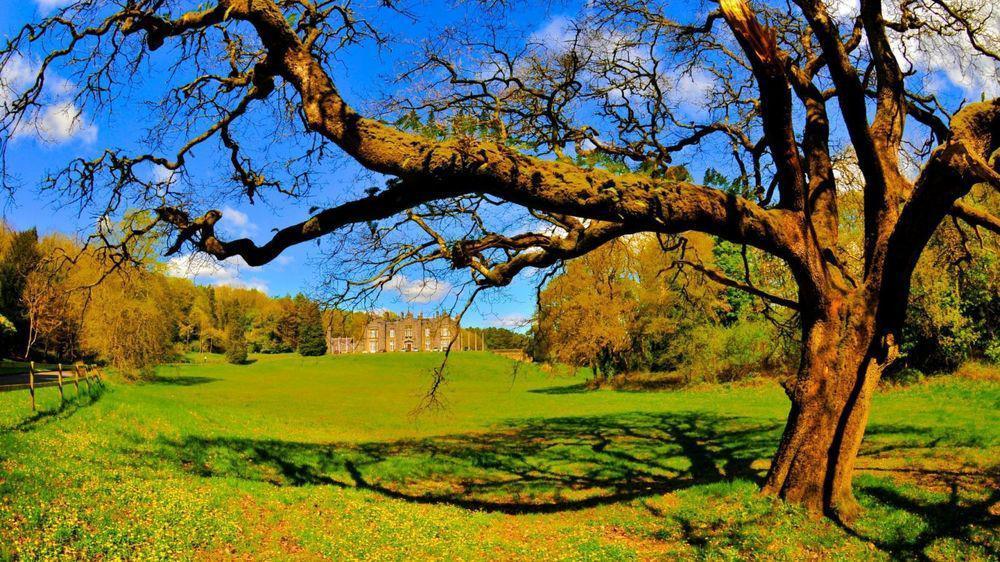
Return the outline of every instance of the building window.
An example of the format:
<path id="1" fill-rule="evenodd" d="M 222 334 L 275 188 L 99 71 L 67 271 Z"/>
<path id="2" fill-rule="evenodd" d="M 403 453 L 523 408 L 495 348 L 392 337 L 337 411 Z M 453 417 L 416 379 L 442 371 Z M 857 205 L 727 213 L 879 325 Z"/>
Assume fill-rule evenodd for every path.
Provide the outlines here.
<path id="1" fill-rule="evenodd" d="M 408 338 L 412 338 L 413 336 L 413 332 L 412 328 L 406 328 L 404 332 L 404 337 Z"/>
<path id="2" fill-rule="evenodd" d="M 425 339 L 424 342 L 424 346 L 425 350 L 430 350 L 431 344 L 429 337 L 429 335 L 428 334 L 428 339 Z"/>
<path id="3" fill-rule="evenodd" d="M 441 335 L 444 339 L 445 338 L 449 337 L 450 333 L 448 328 L 446 327 L 441 329 Z"/>
<path id="4" fill-rule="evenodd" d="M 370 332 L 370 337 L 372 338 L 376 338 L 377 336 L 377 330 L 375 329 L 371 329 Z"/>
<path id="5" fill-rule="evenodd" d="M 391 351 L 395 351 L 395 342 L 393 338 L 389 343 L 389 350 Z"/>
<path id="6" fill-rule="evenodd" d="M 431 336 L 431 332 L 430 328 L 425 328 L 424 331 L 424 338 L 428 340 L 429 340 Z"/>
<path id="7" fill-rule="evenodd" d="M 389 332 L 389 336 L 390 338 L 394 338 L 395 336 L 395 331 L 394 329 L 390 329 Z"/>
<path id="8" fill-rule="evenodd" d="M 369 344 L 369 352 L 374 353 L 376 352 L 376 342 L 375 340 L 371 340 Z"/>

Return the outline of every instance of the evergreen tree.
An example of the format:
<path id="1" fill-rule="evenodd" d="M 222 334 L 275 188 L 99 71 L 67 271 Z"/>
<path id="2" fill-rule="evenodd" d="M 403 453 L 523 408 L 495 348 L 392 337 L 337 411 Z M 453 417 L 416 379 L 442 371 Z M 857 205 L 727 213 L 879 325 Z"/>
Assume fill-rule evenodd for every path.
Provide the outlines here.
<path id="1" fill-rule="evenodd" d="M 316 356 L 323 355 L 326 350 L 326 344 L 322 321 L 322 316 L 318 304 L 307 299 L 297 297 L 296 301 L 300 309 L 300 319 L 298 329 L 298 352 L 304 356 Z"/>
<path id="2" fill-rule="evenodd" d="M 20 232 L 14 233 L 7 251 L 0 258 L 0 314 L 6 317 L 12 325 L 13 330 L 0 331 L 0 356 L 11 356 L 24 353 L 24 345 L 27 340 L 27 314 L 21 299 L 29 274 L 39 263 L 41 256 L 38 246 L 37 231 L 33 228 Z"/>

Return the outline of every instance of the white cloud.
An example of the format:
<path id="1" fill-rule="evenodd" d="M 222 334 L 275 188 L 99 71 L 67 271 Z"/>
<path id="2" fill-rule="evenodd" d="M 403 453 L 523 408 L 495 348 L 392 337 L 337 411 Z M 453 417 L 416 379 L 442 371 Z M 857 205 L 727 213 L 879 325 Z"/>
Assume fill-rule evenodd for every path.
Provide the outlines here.
<path id="1" fill-rule="evenodd" d="M 397 275 L 388 282 L 384 287 L 396 291 L 407 301 L 413 303 L 427 303 L 440 300 L 446 296 L 452 289 L 452 285 L 448 282 L 431 279 L 410 280 L 404 275 Z"/>
<path id="2" fill-rule="evenodd" d="M 30 85 L 36 73 L 31 64 L 23 57 L 18 55 L 14 55 L 6 62 L 0 77 L 0 95 L 6 96 L 10 96 L 11 92 L 22 90 Z M 8 97 L 0 98 L 5 102 L 11 99 Z"/>
<path id="3" fill-rule="evenodd" d="M 35 0 L 35 2 L 38 6 L 41 12 L 44 14 L 48 13 L 56 9 L 62 8 L 71 4 L 74 0 Z"/>
<path id="4" fill-rule="evenodd" d="M 159 165 L 155 165 L 152 169 L 152 177 L 155 182 L 158 183 L 170 185 L 174 182 L 176 172 L 166 167 Z"/>
<path id="5" fill-rule="evenodd" d="M 528 39 L 528 43 L 540 45 L 548 50 L 556 52 L 561 52 L 569 49 L 575 37 L 572 21 L 568 18 L 564 16 L 554 16 L 547 24 L 530 35 Z"/>
<path id="6" fill-rule="evenodd" d="M 167 262 L 167 273 L 172 276 L 190 279 L 199 283 L 250 289 L 254 289 L 267 293 L 268 287 L 265 281 L 255 277 L 243 277 L 244 272 L 253 269 L 242 258 L 236 257 L 230 258 L 221 262 L 203 254 L 186 254 L 172 257 Z"/>
<path id="7" fill-rule="evenodd" d="M 25 134 L 35 134 L 41 141 L 54 144 L 62 144 L 75 139 L 88 144 L 94 142 L 97 136 L 97 127 L 85 119 L 80 109 L 74 104 L 68 100 L 44 107 L 32 122 L 23 124 L 15 133 L 15 137 Z"/>
<path id="8" fill-rule="evenodd" d="M 497 318 L 491 322 L 491 326 L 516 330 L 523 329 L 529 325 L 531 321 L 531 317 L 518 313 L 511 313 Z"/>
<path id="9" fill-rule="evenodd" d="M 666 74 L 669 82 L 666 95 L 683 110 L 692 114 L 706 111 L 712 93 L 716 88 L 716 77 L 706 70 L 696 67 L 689 70 L 676 69 L 672 72 Z"/>
<path id="10" fill-rule="evenodd" d="M 928 73 L 924 78 L 924 85 L 927 90 L 939 94 L 950 86 L 960 89 L 967 96 L 978 99 L 982 94 L 989 98 L 1000 95 L 1000 62 L 978 52 L 972 45 L 964 31 L 955 24 L 952 16 L 936 5 L 915 5 L 910 8 L 917 19 L 930 23 L 927 27 L 902 33 L 890 32 L 890 39 L 894 53 L 901 58 L 904 65 L 911 64 L 917 72 Z M 970 11 L 970 24 L 976 31 L 977 41 L 988 48 L 1000 44 L 1000 13 L 991 2 L 974 3 L 961 1 L 948 2 L 954 8 Z M 887 19 L 898 21 L 902 17 L 897 2 L 883 2 Z M 932 29 L 950 30 L 945 35 Z M 904 66 L 903 71 L 910 70 Z"/>
<path id="11" fill-rule="evenodd" d="M 252 222 L 247 214 L 229 206 L 225 206 L 222 210 L 222 217 L 219 224 L 224 230 L 239 237 L 249 237 L 256 233 L 258 229 L 257 225 Z"/>
<path id="12" fill-rule="evenodd" d="M 859 0 L 825 0 L 825 3 L 831 16 L 842 21 L 846 21 L 855 17 L 860 12 L 860 4 Z"/>
<path id="13" fill-rule="evenodd" d="M 98 129 L 70 98 L 75 87 L 72 82 L 58 76 L 48 71 L 45 76 L 45 86 L 39 100 L 42 106 L 25 115 L 13 133 L 13 138 L 26 137 L 34 137 L 43 142 L 54 144 L 61 144 L 74 140 L 91 143 L 96 140 Z M 0 114 L 7 112 L 15 99 L 32 86 L 37 77 L 39 68 L 29 60 L 21 56 L 14 56 L 6 62 L 0 76 Z"/>

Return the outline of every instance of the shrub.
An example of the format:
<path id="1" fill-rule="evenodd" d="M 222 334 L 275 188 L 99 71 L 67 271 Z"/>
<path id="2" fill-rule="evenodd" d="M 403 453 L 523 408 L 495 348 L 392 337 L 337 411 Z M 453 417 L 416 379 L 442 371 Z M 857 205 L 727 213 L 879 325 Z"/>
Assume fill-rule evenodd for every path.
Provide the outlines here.
<path id="1" fill-rule="evenodd" d="M 923 372 L 918 369 L 910 367 L 905 367 L 900 369 L 887 371 L 883 378 L 883 382 L 899 386 L 907 386 L 918 383 L 924 380 L 925 376 Z"/>
<path id="2" fill-rule="evenodd" d="M 985 358 L 991 363 L 996 364 L 1000 364 L 1000 338 L 993 338 L 986 346 L 984 353 Z"/>
<path id="3" fill-rule="evenodd" d="M 786 369 L 785 361 L 794 355 L 783 349 L 777 330 L 768 322 L 742 321 L 729 326 L 710 325 L 693 328 L 690 337 L 677 342 L 676 351 L 681 360 L 678 370 L 687 382 L 729 382 Z"/>

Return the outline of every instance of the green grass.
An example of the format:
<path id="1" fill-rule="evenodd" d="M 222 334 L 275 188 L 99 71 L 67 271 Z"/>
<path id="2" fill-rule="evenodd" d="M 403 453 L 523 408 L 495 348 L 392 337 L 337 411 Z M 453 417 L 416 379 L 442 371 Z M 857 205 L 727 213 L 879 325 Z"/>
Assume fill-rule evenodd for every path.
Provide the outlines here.
<path id="1" fill-rule="evenodd" d="M 0 394 L 0 558 L 35 559 L 478 559 L 868 559 L 872 558 L 997 559 L 997 459 L 1000 441 L 1000 384 L 952 377 L 878 395 L 854 484 L 866 515 L 846 529 L 755 493 L 778 439 L 789 404 L 778 386 L 712 387 L 676 392 L 648 393 L 585 390 L 582 378 L 546 372 L 480 352 L 454 355 L 442 393 L 443 407 L 416 413 L 440 354 L 330 357 L 258 356 L 251 365 L 231 366 L 214 357 L 196 357 L 197 364 L 162 367 L 156 380 L 142 384 L 112 384 L 59 406 L 57 389 L 39 391 L 40 414 L 31 414 L 25 392 Z"/>

